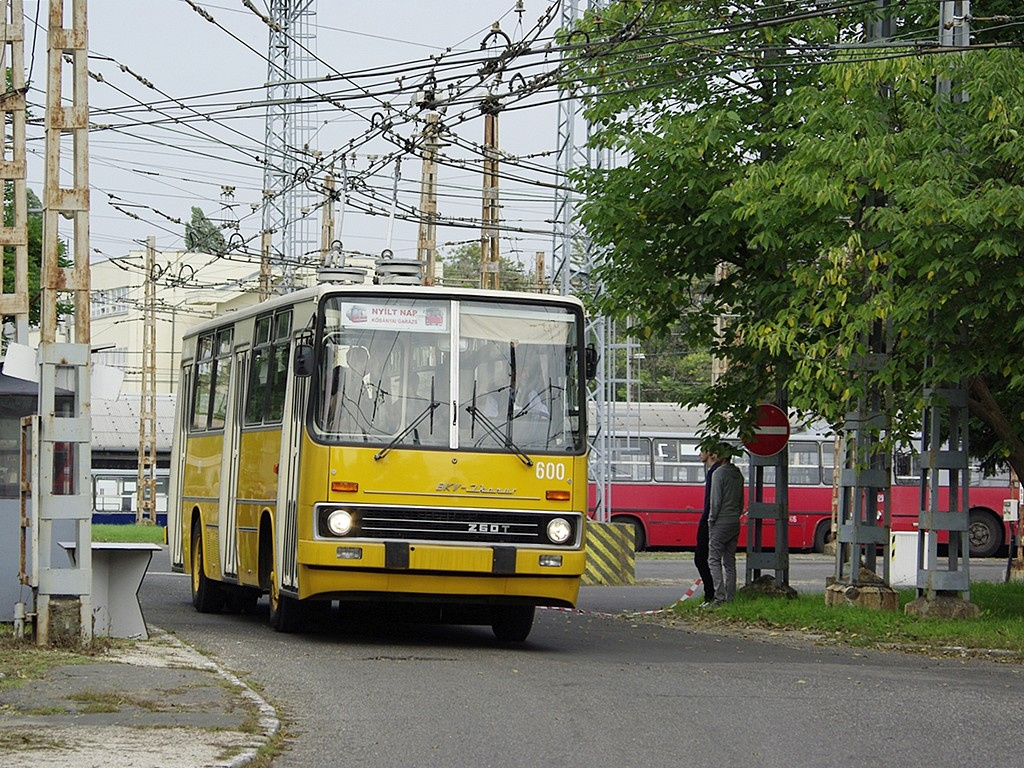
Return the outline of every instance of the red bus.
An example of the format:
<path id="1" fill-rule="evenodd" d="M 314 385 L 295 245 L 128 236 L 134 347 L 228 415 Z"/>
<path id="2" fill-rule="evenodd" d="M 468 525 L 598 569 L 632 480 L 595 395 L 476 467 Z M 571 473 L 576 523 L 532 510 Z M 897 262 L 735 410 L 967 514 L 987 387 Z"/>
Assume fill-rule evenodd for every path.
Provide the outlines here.
<path id="1" fill-rule="evenodd" d="M 699 460 L 696 434 L 701 414 L 667 403 L 618 404 L 609 438 L 610 468 L 606 489 L 610 521 L 635 525 L 637 551 L 647 548 L 693 548 L 696 544 L 696 529 L 703 505 L 705 471 Z M 836 443 L 834 434 L 794 427 L 788 446 L 789 468 L 789 550 L 821 552 L 832 534 L 833 480 Z M 992 557 L 1010 542 L 1010 530 L 1001 518 L 1005 500 L 1018 498 L 1019 488 L 1007 471 L 988 477 L 972 466 L 969 494 L 969 536 L 971 557 Z M 891 500 L 891 531 L 917 531 L 920 498 L 918 458 L 909 452 L 894 455 Z M 765 468 L 765 502 L 774 501 L 774 468 Z M 764 546 L 774 547 L 774 526 L 769 522 L 763 529 Z M 749 486 L 749 466 L 744 455 L 733 459 L 743 472 Z M 596 508 L 596 488 L 591 481 L 589 498 L 591 515 Z M 738 544 L 746 547 L 745 519 Z"/>

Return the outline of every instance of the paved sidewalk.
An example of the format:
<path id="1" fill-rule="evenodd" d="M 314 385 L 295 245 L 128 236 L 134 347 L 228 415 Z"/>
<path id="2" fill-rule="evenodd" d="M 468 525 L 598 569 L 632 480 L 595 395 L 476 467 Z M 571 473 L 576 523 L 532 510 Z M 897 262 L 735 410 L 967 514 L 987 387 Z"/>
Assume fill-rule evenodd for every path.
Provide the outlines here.
<path id="1" fill-rule="evenodd" d="M 281 727 L 275 711 L 256 693 L 235 676 L 166 632 L 150 627 L 150 639 L 79 664 L 52 667 L 41 677 L 0 693 L 0 765 L 9 768 L 243 768 Z"/>

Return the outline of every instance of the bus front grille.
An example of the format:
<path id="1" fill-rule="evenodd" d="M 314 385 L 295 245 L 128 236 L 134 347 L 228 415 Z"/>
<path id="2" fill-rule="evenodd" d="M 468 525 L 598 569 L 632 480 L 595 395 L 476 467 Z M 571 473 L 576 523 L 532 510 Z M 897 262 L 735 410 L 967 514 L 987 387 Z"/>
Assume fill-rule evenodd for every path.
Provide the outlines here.
<path id="1" fill-rule="evenodd" d="M 574 548 L 579 545 L 582 523 L 579 513 L 565 513 L 472 509 L 423 508 L 323 504 L 316 507 L 317 538 L 334 540 L 345 539 L 423 541 L 453 543 L 517 545 L 521 546 Z M 327 519 L 331 512 L 340 508 L 349 511 L 355 520 L 352 529 L 344 538 L 333 535 L 327 525 Z M 558 517 L 566 520 L 572 528 L 572 534 L 564 544 L 556 545 L 549 540 L 547 533 L 549 523 Z"/>

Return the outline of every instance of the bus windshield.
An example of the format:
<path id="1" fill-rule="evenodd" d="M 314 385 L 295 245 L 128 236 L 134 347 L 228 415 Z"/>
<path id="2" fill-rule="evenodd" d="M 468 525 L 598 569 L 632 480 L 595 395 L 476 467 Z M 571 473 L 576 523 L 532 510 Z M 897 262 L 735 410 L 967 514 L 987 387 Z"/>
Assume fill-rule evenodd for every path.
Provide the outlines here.
<path id="1" fill-rule="evenodd" d="M 368 444 L 391 448 L 409 446 L 508 452 L 582 452 L 585 447 L 580 415 L 577 346 L 579 318 L 566 307 L 481 300 L 444 300 L 409 296 L 363 297 L 348 294 L 326 298 L 321 312 L 314 419 L 318 438 L 326 442 Z"/>

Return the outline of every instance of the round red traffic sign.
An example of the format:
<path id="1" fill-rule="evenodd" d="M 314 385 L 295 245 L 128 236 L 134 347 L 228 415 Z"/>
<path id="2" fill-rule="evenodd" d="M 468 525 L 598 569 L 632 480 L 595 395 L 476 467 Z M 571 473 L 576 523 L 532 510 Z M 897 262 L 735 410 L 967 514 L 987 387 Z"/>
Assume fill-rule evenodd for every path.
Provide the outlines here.
<path id="1" fill-rule="evenodd" d="M 781 451 L 787 444 L 790 434 L 790 425 L 786 413 L 776 405 L 768 403 L 762 403 L 759 407 L 753 435 L 748 439 L 744 441 L 744 445 L 751 454 L 763 457 L 773 456 Z"/>

